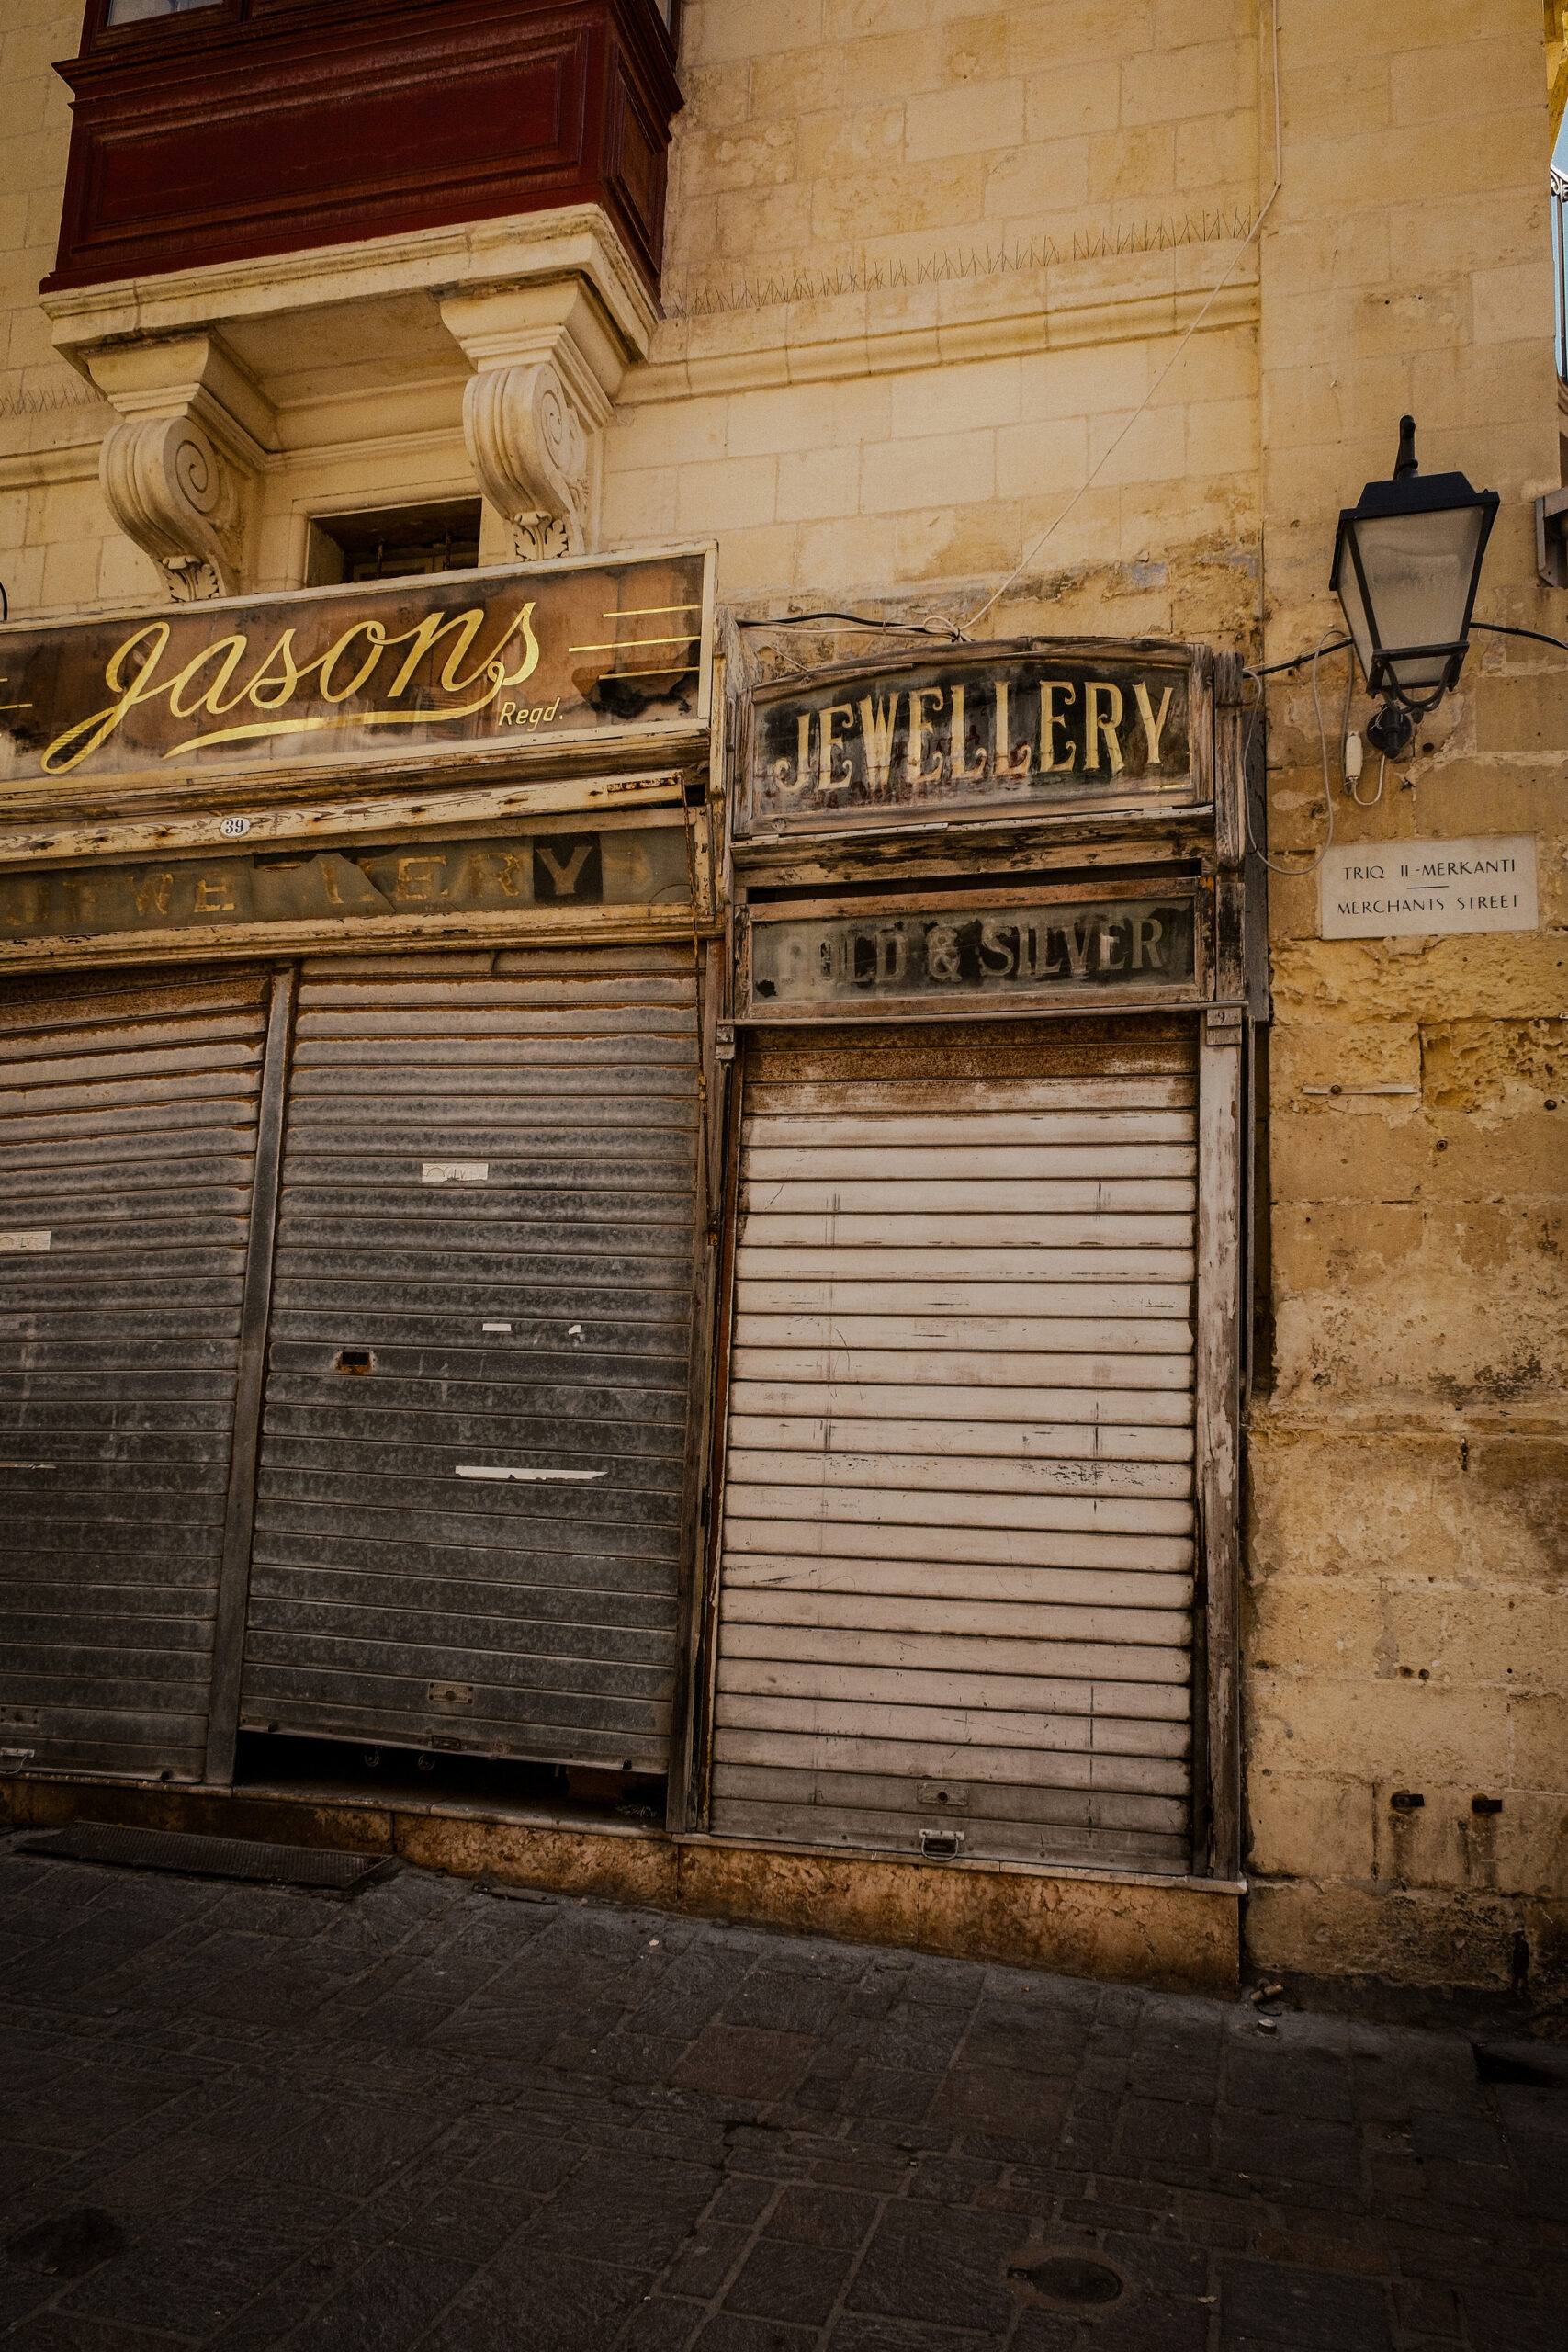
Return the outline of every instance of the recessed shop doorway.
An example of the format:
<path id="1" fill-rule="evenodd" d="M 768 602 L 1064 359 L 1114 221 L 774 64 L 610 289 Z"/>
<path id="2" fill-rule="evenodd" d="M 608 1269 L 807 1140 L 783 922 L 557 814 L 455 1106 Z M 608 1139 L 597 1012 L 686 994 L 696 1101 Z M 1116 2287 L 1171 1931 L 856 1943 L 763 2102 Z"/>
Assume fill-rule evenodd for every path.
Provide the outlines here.
<path id="1" fill-rule="evenodd" d="M 0 1609 L 0 1727 L 30 1768 L 227 1780 L 238 1734 L 531 1763 L 648 1783 L 667 1771 L 693 1487 L 689 1431 L 698 1159 L 697 993 L 692 946 L 604 944 L 28 978 L 0 989 L 6 1148 L 0 1285 L 0 1509 L 7 1536 Z"/>
<path id="2" fill-rule="evenodd" d="M 1203 1085 L 1233 1094 L 1237 1056 L 1207 1052 L 1193 1013 L 1077 1019 L 759 1029 L 743 1058 L 707 1817 L 713 1834 L 976 1860 L 1096 1863 L 1186 1872 L 1207 1830 L 1206 1593 L 1198 1451 L 1218 1400 L 1204 1389 L 1201 1274 L 1235 1285 L 1214 1238 L 1236 1182 L 1234 1152 L 1199 1159 Z"/>

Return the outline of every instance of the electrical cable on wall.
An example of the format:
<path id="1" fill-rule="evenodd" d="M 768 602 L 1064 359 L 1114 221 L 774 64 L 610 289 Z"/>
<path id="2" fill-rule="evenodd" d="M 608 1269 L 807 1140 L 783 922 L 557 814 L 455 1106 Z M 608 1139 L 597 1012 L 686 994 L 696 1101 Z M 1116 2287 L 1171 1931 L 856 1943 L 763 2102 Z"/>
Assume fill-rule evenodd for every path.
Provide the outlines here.
<path id="1" fill-rule="evenodd" d="M 1348 649 L 1349 639 L 1341 638 L 1332 642 L 1333 629 L 1325 631 L 1310 657 L 1303 654 L 1291 662 L 1273 666 L 1292 669 L 1310 659 L 1313 702 L 1318 728 L 1326 825 L 1325 839 L 1306 866 L 1282 866 L 1270 858 L 1254 832 L 1250 807 L 1247 808 L 1247 831 L 1249 843 L 1269 871 L 1286 878 L 1305 878 L 1319 871 L 1334 841 L 1334 810 L 1326 729 L 1322 708 L 1319 683 L 1319 664 L 1324 652 Z M 1265 672 L 1247 668 L 1243 673 L 1258 685 L 1258 700 L 1252 705 L 1243 756 L 1244 765 L 1258 712 L 1262 708 L 1265 690 L 1262 682 Z M 1354 677 L 1354 653 L 1349 659 L 1341 735 L 1342 775 Z"/>

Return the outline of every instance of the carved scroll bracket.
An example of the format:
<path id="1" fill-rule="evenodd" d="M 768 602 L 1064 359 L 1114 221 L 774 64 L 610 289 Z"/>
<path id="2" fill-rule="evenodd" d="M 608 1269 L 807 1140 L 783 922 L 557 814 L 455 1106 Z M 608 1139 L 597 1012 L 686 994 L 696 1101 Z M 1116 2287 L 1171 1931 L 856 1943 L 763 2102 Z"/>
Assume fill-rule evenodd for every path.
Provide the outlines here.
<path id="1" fill-rule="evenodd" d="M 177 600 L 237 594 L 243 584 L 243 563 L 253 488 L 275 439 L 271 412 L 262 395 L 214 334 L 200 334 L 107 346 L 87 355 L 93 379 L 120 415 L 105 437 L 100 456 L 100 482 L 119 528 L 160 567 Z"/>
<path id="2" fill-rule="evenodd" d="M 509 528 L 515 555 L 528 560 L 585 552 L 592 547 L 599 442 L 631 352 L 583 280 L 570 277 L 538 284 L 447 296 L 441 303 L 442 317 L 477 369 L 465 391 L 464 429 L 469 461 L 485 498 Z"/>

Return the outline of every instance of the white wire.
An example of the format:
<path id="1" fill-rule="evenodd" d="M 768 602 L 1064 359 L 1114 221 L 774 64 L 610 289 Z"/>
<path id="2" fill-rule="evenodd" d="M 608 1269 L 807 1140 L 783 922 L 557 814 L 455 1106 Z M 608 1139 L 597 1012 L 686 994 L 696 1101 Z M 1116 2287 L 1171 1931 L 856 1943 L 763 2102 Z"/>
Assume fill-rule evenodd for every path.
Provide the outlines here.
<path id="1" fill-rule="evenodd" d="M 1377 787 L 1371 798 L 1364 798 L 1359 795 L 1355 783 L 1347 778 L 1347 790 L 1358 808 L 1370 808 L 1376 807 L 1382 798 L 1386 766 L 1386 757 L 1380 754 L 1380 763 Z"/>
<path id="2" fill-rule="evenodd" d="M 1324 648 L 1336 632 L 1332 628 L 1324 632 L 1312 656 L 1312 692 L 1319 735 L 1324 797 L 1327 823 L 1325 842 L 1307 865 L 1298 867 L 1282 865 L 1270 859 L 1253 831 L 1250 807 L 1247 805 L 1247 832 L 1252 847 L 1269 871 L 1287 878 L 1306 878 L 1318 871 L 1334 842 L 1334 807 L 1330 776 L 1327 738 L 1319 692 L 1319 663 Z M 1265 695 L 1264 680 L 1256 670 L 1248 669 L 1243 673 L 1258 685 L 1260 707 Z M 1353 656 L 1347 648 L 1348 657 L 1353 661 Z"/>
<path id="3" fill-rule="evenodd" d="M 1255 220 L 1226 269 L 1212 289 L 1139 404 L 1114 436 L 1070 499 L 1021 557 L 1010 574 L 974 614 L 953 625 L 954 636 L 963 639 L 990 612 L 1088 492 L 1116 449 L 1150 406 L 1218 298 L 1232 278 L 1249 247 L 1256 242 L 1282 186 L 1282 140 L 1279 48 L 1279 0 L 1270 0 L 1275 164 L 1274 182 Z"/>

